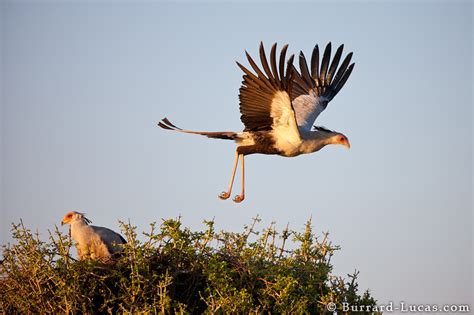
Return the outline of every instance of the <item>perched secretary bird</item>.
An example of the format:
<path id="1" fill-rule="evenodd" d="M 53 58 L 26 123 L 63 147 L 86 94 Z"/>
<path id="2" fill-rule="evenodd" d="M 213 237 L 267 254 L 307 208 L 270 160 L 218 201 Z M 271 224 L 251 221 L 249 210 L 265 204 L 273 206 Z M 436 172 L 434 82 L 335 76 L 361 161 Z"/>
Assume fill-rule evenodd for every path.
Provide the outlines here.
<path id="1" fill-rule="evenodd" d="M 317 44 L 313 50 L 309 70 L 304 54 L 300 51 L 299 60 L 299 72 L 293 65 L 293 55 L 286 61 L 287 44 L 281 50 L 278 66 L 276 59 L 276 43 L 272 46 L 270 54 L 270 64 L 268 63 L 262 42 L 260 48 L 260 60 L 264 71 L 262 71 L 246 51 L 246 56 L 256 75 L 237 62 L 244 73 L 239 97 L 240 103 L 241 120 L 245 126 L 244 132 L 205 132 L 185 130 L 177 127 L 165 118 L 158 124 L 161 128 L 187 133 L 203 135 L 212 138 L 235 140 L 237 146 L 232 174 L 228 190 L 218 195 L 222 200 L 230 197 L 237 166 L 240 158 L 242 174 L 242 183 L 241 194 L 232 199 L 236 202 L 244 201 L 244 156 L 255 153 L 266 154 L 273 154 L 289 157 L 315 152 L 329 144 L 339 144 L 349 148 L 350 144 L 346 136 L 341 133 L 329 130 L 322 127 L 313 126 L 314 121 L 326 108 L 329 103 L 345 84 L 353 69 L 355 63 L 349 64 L 353 53 L 348 54 L 344 59 L 340 67 L 338 67 L 342 55 L 343 45 L 338 48 L 331 63 L 331 42 L 326 46 L 321 63 L 319 61 L 319 49 Z"/>
<path id="2" fill-rule="evenodd" d="M 75 241 L 78 255 L 81 260 L 90 258 L 100 260 L 105 262 L 110 261 L 115 254 L 122 252 L 123 246 L 127 241 L 119 234 L 107 228 L 103 227 L 88 225 L 92 222 L 85 217 L 83 213 L 72 211 L 65 215 L 61 223 L 62 225 L 66 224 L 70 224 L 70 234 L 73 240 Z"/>

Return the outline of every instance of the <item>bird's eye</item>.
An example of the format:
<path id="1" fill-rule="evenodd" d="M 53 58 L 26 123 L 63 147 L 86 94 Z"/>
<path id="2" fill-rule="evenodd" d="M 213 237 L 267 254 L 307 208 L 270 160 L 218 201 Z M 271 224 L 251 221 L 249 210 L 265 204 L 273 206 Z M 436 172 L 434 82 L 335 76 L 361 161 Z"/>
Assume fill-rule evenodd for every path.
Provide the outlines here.
<path id="1" fill-rule="evenodd" d="M 341 142 L 344 142 L 345 140 L 344 136 L 343 138 L 342 136 L 340 139 Z"/>

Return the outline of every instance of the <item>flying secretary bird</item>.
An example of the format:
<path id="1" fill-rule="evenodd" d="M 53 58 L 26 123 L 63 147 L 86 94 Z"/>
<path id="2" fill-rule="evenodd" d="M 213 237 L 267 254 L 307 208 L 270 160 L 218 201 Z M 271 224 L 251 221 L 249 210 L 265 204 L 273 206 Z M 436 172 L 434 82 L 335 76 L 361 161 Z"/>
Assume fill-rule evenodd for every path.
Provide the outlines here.
<path id="1" fill-rule="evenodd" d="M 257 65 L 246 51 L 246 56 L 255 74 L 237 62 L 244 74 L 239 96 L 240 104 L 241 120 L 245 126 L 244 132 L 205 132 L 185 130 L 177 127 L 165 118 L 158 124 L 161 128 L 186 133 L 197 134 L 213 138 L 233 140 L 237 143 L 235 158 L 230 183 L 227 191 L 218 195 L 222 199 L 228 199 L 231 193 L 235 175 L 239 160 L 241 161 L 242 181 L 241 194 L 236 196 L 233 200 L 238 203 L 244 200 L 244 156 L 255 153 L 266 154 L 273 154 L 289 157 L 315 152 L 329 144 L 340 144 L 348 148 L 350 147 L 347 137 L 341 133 L 329 130 L 323 127 L 313 126 L 316 119 L 345 84 L 353 69 L 354 63 L 350 64 L 352 52 L 347 55 L 339 67 L 344 45 L 339 46 L 330 63 L 331 55 L 331 42 L 326 46 L 320 64 L 319 59 L 320 55 L 318 45 L 314 46 L 309 69 L 303 51 L 299 56 L 299 72 L 293 65 L 294 55 L 286 61 L 287 44 L 282 48 L 278 64 L 276 54 L 276 42 L 271 48 L 269 65 L 265 53 L 263 43 L 260 43 L 260 59 L 263 72 Z"/>

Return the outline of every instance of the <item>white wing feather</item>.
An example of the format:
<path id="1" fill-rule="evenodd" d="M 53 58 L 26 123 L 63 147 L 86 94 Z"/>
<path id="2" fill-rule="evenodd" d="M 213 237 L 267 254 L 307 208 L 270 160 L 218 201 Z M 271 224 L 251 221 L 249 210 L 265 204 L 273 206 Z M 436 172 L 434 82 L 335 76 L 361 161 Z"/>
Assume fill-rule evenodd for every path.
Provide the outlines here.
<path id="1" fill-rule="evenodd" d="M 318 97 L 312 89 L 308 94 L 301 95 L 294 99 L 292 104 L 295 112 L 298 127 L 302 130 L 310 131 L 312 129 L 314 122 L 317 118 L 325 109 L 328 103 L 328 99 L 324 97 Z"/>

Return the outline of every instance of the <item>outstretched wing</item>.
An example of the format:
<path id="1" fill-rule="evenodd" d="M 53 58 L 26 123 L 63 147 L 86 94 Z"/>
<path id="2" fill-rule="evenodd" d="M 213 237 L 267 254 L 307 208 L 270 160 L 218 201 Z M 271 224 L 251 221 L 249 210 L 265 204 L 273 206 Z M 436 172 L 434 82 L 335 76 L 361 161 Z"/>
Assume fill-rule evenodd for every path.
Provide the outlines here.
<path id="1" fill-rule="evenodd" d="M 290 96 L 293 78 L 293 55 L 287 60 L 287 66 L 285 72 L 285 60 L 288 44 L 281 49 L 278 67 L 276 59 L 276 43 L 272 46 L 270 54 L 270 66 L 267 60 L 264 49 L 262 42 L 260 48 L 260 58 L 264 73 L 256 64 L 246 51 L 247 58 L 252 68 L 256 74 L 253 73 L 239 63 L 237 63 L 244 73 L 243 80 L 239 95 L 240 105 L 241 119 L 245 126 L 244 131 L 273 131 L 276 136 L 283 136 L 286 138 L 300 138 L 296 122 L 295 114 L 291 103 Z"/>
<path id="2" fill-rule="evenodd" d="M 320 67 L 319 62 L 319 49 L 317 44 L 313 50 L 311 61 L 311 75 L 304 54 L 300 52 L 299 59 L 300 73 L 294 68 L 293 87 L 291 93 L 292 104 L 294 109 L 299 129 L 310 130 L 319 114 L 325 110 L 328 104 L 341 89 L 344 85 L 349 77 L 354 67 L 354 63 L 349 65 L 352 56 L 352 52 L 347 55 L 339 68 L 338 67 L 343 50 L 343 44 L 338 48 L 330 65 L 331 51 L 331 43 L 328 43 L 325 49 Z"/>

